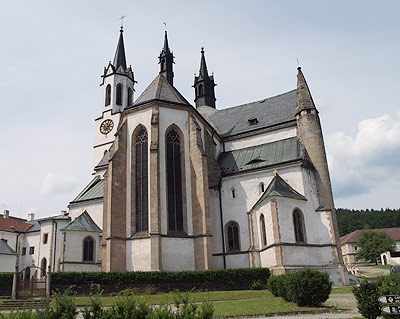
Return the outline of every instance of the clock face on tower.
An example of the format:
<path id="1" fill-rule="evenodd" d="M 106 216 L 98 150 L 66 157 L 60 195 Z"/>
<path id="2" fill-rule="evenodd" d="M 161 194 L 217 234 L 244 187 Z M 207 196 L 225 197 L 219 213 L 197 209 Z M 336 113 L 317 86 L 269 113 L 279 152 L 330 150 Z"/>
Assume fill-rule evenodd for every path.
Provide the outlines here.
<path id="1" fill-rule="evenodd" d="M 103 134 L 108 134 L 113 129 L 114 125 L 113 121 L 110 119 L 106 119 L 108 120 L 103 121 L 101 125 L 100 126 L 100 132 Z"/>

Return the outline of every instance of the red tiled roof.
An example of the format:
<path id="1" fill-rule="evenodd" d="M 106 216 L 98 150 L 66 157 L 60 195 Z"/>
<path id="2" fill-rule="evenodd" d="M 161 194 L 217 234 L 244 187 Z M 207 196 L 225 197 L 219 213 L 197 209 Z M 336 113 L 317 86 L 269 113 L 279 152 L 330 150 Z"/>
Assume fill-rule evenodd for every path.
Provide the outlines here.
<path id="1" fill-rule="evenodd" d="M 368 230 L 357 230 L 341 237 L 340 238 L 340 244 L 342 245 L 348 243 L 354 243 L 358 242 L 362 232 Z M 400 228 L 385 228 L 381 229 L 371 229 L 372 231 L 377 232 L 384 232 L 395 241 L 400 241 Z"/>
<path id="2" fill-rule="evenodd" d="M 21 222 L 7 218 L 0 218 L 0 231 L 17 232 L 26 232 L 31 226 L 32 228 L 32 224 Z"/>

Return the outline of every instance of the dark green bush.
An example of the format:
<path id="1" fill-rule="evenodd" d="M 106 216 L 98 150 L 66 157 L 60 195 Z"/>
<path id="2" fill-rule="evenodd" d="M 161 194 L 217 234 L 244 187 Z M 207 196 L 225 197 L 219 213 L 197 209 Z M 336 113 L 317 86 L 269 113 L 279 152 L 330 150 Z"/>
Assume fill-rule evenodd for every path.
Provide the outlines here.
<path id="1" fill-rule="evenodd" d="M 206 282 L 215 283 L 239 287 L 246 283 L 250 284 L 257 280 L 266 281 L 270 275 L 269 269 L 265 268 L 242 268 L 240 269 L 226 269 L 216 270 L 194 271 L 182 271 L 178 272 L 168 271 L 138 272 L 140 271 L 124 272 L 119 271 L 107 272 L 57 272 L 52 274 L 52 285 L 89 285 L 94 283 L 102 285 L 140 284 L 182 283 L 201 284 Z"/>
<path id="2" fill-rule="evenodd" d="M 277 276 L 271 276 L 268 280 L 268 284 L 267 286 L 268 288 L 274 296 L 284 298 L 286 294 L 285 289 L 284 281 L 285 277 L 285 275 L 279 275 Z"/>
<path id="3" fill-rule="evenodd" d="M 274 295 L 284 298 L 286 301 L 293 302 L 300 306 L 318 306 L 327 300 L 331 291 L 332 283 L 329 279 L 329 274 L 327 273 L 315 270 L 306 269 L 278 276 L 272 276 L 268 281 L 268 287 Z"/>
<path id="4" fill-rule="evenodd" d="M 367 280 L 363 280 L 358 287 L 353 287 L 353 293 L 356 299 L 359 312 L 363 315 L 364 318 L 371 319 L 375 319 L 381 315 L 381 308 L 380 304 L 378 300 L 379 296 L 379 283 L 375 282 L 368 282 Z"/>
<path id="5" fill-rule="evenodd" d="M 13 278 L 13 273 L 9 272 L 0 272 L 0 282 L 2 286 L 12 286 Z"/>
<path id="6" fill-rule="evenodd" d="M 295 302 L 298 306 L 316 306 L 320 305 L 328 299 L 331 291 L 332 283 L 329 278 L 329 273 L 323 272 L 316 270 L 306 269 L 287 274 L 285 280 L 286 299 L 291 302 Z"/>

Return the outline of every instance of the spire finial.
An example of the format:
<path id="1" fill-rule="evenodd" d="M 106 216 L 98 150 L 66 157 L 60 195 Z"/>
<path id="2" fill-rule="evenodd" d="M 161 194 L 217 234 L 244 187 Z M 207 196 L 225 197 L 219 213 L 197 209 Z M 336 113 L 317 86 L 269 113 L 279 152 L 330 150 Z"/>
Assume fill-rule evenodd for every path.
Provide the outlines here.
<path id="1" fill-rule="evenodd" d="M 167 31 L 167 26 L 166 22 L 163 22 L 165 30 L 166 33 Z"/>
<path id="2" fill-rule="evenodd" d="M 275 177 L 276 176 L 277 176 L 278 171 L 276 169 L 273 171 Z"/>
<path id="3" fill-rule="evenodd" d="M 124 18 L 127 16 L 123 14 L 122 14 L 120 18 L 118 19 L 122 21 L 121 22 L 120 31 L 123 32 L 123 26 Z"/>
<path id="4" fill-rule="evenodd" d="M 201 41 L 201 51 L 204 51 L 204 41 Z"/>

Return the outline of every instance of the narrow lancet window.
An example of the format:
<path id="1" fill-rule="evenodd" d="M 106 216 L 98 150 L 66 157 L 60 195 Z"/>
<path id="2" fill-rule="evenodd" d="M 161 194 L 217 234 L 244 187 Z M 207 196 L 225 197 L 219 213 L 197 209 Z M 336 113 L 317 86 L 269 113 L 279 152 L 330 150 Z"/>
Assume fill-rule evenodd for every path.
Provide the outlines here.
<path id="1" fill-rule="evenodd" d="M 91 237 L 87 237 L 84 239 L 83 246 L 83 261 L 94 261 L 94 242 L 92 238 Z"/>
<path id="2" fill-rule="evenodd" d="M 305 232 L 304 227 L 303 216 L 300 210 L 296 209 L 293 213 L 293 222 L 294 226 L 295 238 L 296 243 L 301 243 L 305 242 Z"/>
<path id="3" fill-rule="evenodd" d="M 130 88 L 128 88 L 127 104 L 127 106 L 131 106 L 133 103 L 133 90 Z"/>
<path id="4" fill-rule="evenodd" d="M 226 224 L 227 251 L 229 252 L 233 252 L 240 251 L 239 229 L 239 226 L 237 222 L 232 221 Z"/>
<path id="5" fill-rule="evenodd" d="M 111 104 L 111 86 L 109 83 L 106 88 L 105 102 L 105 106 L 107 106 Z"/>
<path id="6" fill-rule="evenodd" d="M 261 233 L 262 245 L 265 246 L 267 245 L 266 228 L 265 223 L 265 219 L 263 214 L 261 214 L 260 219 Z"/>
<path id="7" fill-rule="evenodd" d="M 181 158 L 181 143 L 179 134 L 173 129 L 166 134 L 166 153 L 167 161 L 166 159 L 167 171 L 167 189 L 168 211 L 168 229 L 171 231 L 182 231 L 183 229 L 182 185 Z"/>
<path id="8" fill-rule="evenodd" d="M 141 232 L 148 231 L 148 138 L 147 131 L 142 127 L 138 132 L 136 136 L 135 143 L 135 148 L 136 152 L 135 157 L 135 186 L 136 184 L 135 190 L 136 226 L 136 232 Z"/>
<path id="9" fill-rule="evenodd" d="M 118 105 L 122 105 L 122 101 L 123 89 L 121 84 L 118 84 L 116 90 L 116 104 Z"/>

